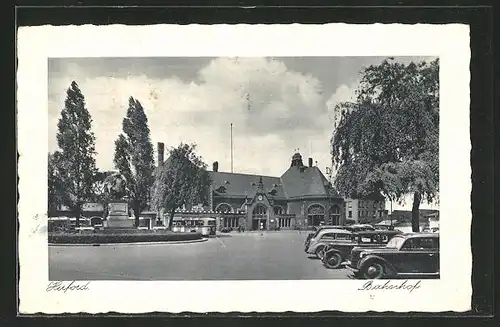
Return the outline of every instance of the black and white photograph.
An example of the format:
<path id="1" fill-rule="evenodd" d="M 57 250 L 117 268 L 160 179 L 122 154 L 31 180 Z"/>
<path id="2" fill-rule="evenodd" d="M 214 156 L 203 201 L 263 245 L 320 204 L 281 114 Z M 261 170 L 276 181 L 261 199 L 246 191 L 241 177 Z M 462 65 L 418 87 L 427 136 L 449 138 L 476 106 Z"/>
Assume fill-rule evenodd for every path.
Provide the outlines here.
<path id="1" fill-rule="evenodd" d="M 417 26 L 330 25 L 285 29 L 281 25 L 234 28 L 226 26 L 173 26 L 142 27 L 39 27 L 19 36 L 20 76 L 19 101 L 20 195 L 20 219 L 21 305 L 28 312 L 191 312 L 378 311 L 450 310 L 467 307 L 470 288 L 470 176 L 468 124 L 468 30 L 459 25 L 426 28 Z M 164 292 L 179 294 L 175 301 L 159 299 Z M 324 45 L 326 37 L 344 47 Z M 332 300 L 328 294 L 343 294 L 342 299 Z M 441 302 L 429 303 L 430 294 Z M 400 38 L 412 32 L 412 40 Z"/>
<path id="2" fill-rule="evenodd" d="M 49 275 L 50 280 L 256 280 L 422 278 L 439 276 L 439 57 L 309 57 L 201 58 L 49 58 L 49 65 L 48 209 Z"/>

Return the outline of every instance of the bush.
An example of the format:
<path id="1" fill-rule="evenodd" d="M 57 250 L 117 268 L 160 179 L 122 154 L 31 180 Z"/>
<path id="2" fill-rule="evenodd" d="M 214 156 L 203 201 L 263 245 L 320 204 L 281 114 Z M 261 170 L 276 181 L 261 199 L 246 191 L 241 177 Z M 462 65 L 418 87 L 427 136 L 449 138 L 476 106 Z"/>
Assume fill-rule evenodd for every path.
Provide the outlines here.
<path id="1" fill-rule="evenodd" d="M 201 233 L 122 233 L 115 231 L 115 234 L 107 233 L 72 234 L 53 233 L 49 233 L 48 238 L 48 242 L 54 244 L 95 244 L 118 243 L 152 242 L 179 241 L 197 240 L 202 238 Z"/>

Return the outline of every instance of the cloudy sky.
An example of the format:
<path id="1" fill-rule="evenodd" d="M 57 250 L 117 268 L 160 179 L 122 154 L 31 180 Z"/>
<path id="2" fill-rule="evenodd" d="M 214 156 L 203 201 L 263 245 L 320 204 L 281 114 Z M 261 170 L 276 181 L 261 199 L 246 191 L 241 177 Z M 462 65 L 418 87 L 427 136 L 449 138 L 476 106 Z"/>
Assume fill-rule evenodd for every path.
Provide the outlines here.
<path id="1" fill-rule="evenodd" d="M 121 126 L 128 104 L 128 99 L 131 95 L 142 103 L 149 121 L 152 141 L 156 149 L 157 142 L 164 142 L 167 147 L 173 147 L 182 142 L 197 143 L 198 152 L 210 166 L 213 161 L 219 161 L 219 171 L 230 171 L 230 124 L 233 123 L 234 172 L 279 176 L 289 167 L 292 154 L 298 147 L 306 162 L 308 157 L 312 157 L 322 171 L 331 165 L 329 141 L 333 131 L 333 107 L 340 101 L 351 100 L 362 69 L 372 64 L 379 64 L 385 57 L 307 57 L 267 58 L 183 58 L 77 58 L 49 59 L 49 88 L 48 92 L 49 128 L 49 151 L 55 151 L 57 147 L 56 137 L 58 120 L 63 107 L 67 89 L 73 80 L 77 82 L 85 97 L 87 107 L 93 118 L 92 129 L 96 136 L 97 167 L 106 170 L 114 169 L 113 162 L 114 142 L 121 131 Z M 406 62 L 429 59 L 404 57 L 395 59 Z"/>

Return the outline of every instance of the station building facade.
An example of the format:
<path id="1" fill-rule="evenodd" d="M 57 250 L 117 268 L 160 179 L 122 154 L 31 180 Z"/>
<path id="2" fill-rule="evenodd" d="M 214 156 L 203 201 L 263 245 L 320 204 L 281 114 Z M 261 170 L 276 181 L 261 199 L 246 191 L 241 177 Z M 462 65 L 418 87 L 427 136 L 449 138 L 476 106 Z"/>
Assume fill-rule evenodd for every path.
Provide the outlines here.
<path id="1" fill-rule="evenodd" d="M 248 230 L 270 230 L 278 228 L 283 229 L 306 228 L 322 224 L 335 225 L 344 225 L 346 221 L 345 206 L 344 200 L 325 177 L 318 167 L 313 166 L 311 157 L 308 165 L 304 165 L 300 153 L 295 153 L 292 158 L 290 166 L 280 177 L 223 172 L 218 171 L 218 163 L 214 162 L 210 174 L 212 181 L 209 207 L 218 216 L 220 227 L 242 227 Z"/>

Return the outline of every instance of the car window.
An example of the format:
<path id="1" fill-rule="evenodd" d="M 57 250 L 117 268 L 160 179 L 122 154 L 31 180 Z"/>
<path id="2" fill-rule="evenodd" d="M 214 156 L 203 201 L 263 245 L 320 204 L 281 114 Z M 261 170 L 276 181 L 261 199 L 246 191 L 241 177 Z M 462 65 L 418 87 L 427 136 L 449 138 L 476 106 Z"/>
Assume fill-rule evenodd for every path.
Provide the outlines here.
<path id="1" fill-rule="evenodd" d="M 393 237 L 386 245 L 387 248 L 394 248 L 398 249 L 399 248 L 404 244 L 405 240 L 403 237 Z"/>
<path id="2" fill-rule="evenodd" d="M 406 240 L 406 241 L 402 247 L 402 250 L 414 250 L 412 251 L 424 250 L 437 249 L 438 245 L 434 238 L 413 238 Z"/>
<path id="3" fill-rule="evenodd" d="M 325 233 L 321 238 L 321 240 L 333 240 L 334 238 L 334 234 L 332 233 Z"/>
<path id="4" fill-rule="evenodd" d="M 342 240 L 349 240 L 351 239 L 351 235 L 349 234 L 336 234 L 335 239 Z"/>
<path id="5" fill-rule="evenodd" d="M 433 237 L 428 237 L 430 238 L 421 238 L 420 241 L 420 248 L 425 249 L 438 249 L 439 247 L 438 239 Z"/>

